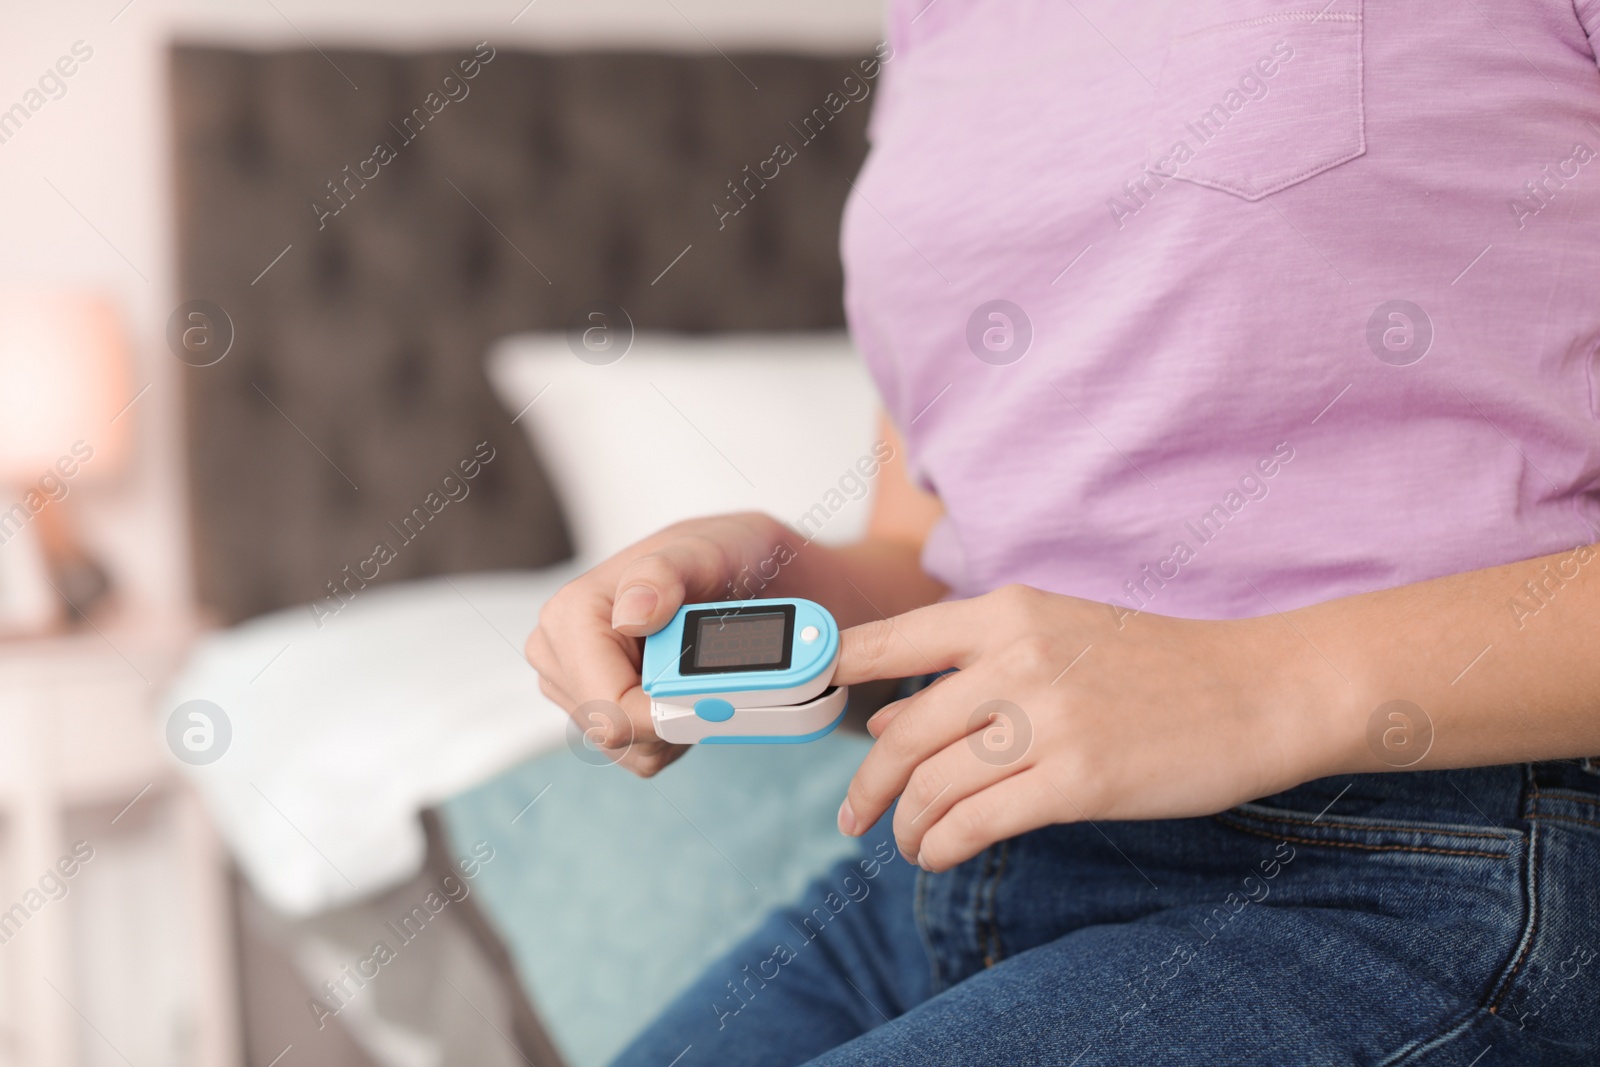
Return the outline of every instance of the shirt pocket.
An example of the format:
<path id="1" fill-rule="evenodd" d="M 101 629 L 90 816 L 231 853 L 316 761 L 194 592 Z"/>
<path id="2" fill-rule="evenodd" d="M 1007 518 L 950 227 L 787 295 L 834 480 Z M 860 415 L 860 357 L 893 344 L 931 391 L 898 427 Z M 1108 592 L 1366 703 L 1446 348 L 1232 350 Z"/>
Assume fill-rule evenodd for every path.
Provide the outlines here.
<path id="1" fill-rule="evenodd" d="M 1266 0 L 1227 0 L 1187 6 L 1186 22 L 1174 30 L 1159 79 L 1152 144 L 1156 157 L 1149 168 L 1160 174 L 1255 201 L 1363 155 L 1366 149 L 1362 81 L 1363 0 L 1314 0 L 1307 5 Z"/>

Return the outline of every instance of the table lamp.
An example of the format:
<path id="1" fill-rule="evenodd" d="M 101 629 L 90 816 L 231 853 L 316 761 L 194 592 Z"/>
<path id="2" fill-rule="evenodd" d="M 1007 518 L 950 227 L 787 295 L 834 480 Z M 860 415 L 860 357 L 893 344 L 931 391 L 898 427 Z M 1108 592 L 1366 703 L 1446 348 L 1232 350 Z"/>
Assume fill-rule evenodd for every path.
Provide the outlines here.
<path id="1" fill-rule="evenodd" d="M 0 634 L 41 633 L 80 613 L 85 617 L 109 593 L 108 575 L 78 541 L 63 502 L 89 481 L 102 481 L 122 466 L 131 443 L 129 403 L 134 398 L 127 340 L 114 304 L 104 296 L 90 291 L 0 287 Z"/>

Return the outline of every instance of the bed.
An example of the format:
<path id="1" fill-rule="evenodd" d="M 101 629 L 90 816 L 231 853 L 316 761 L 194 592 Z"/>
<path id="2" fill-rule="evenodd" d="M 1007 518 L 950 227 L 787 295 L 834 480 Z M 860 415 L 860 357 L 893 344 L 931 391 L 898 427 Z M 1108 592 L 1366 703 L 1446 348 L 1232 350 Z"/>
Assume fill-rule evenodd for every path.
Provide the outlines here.
<path id="1" fill-rule="evenodd" d="M 173 48 L 171 78 L 181 297 L 222 309 L 233 343 L 220 362 L 185 367 L 186 437 L 198 592 L 217 622 L 166 700 L 213 699 L 233 717 L 234 747 L 215 764 L 187 768 L 234 855 L 248 1059 L 266 1065 L 290 1043 L 300 1064 L 602 1063 L 703 964 L 853 845 L 832 832 L 832 812 L 866 741 L 845 731 L 816 745 L 696 753 L 649 783 L 602 765 L 538 691 L 519 649 L 543 599 L 590 562 L 665 521 L 699 512 L 759 506 L 828 542 L 860 531 L 871 485 L 850 471 L 872 448 L 874 394 L 841 332 L 838 216 L 861 157 L 876 64 L 857 55 L 520 53 L 473 44 L 421 54 Z M 792 159 L 771 170 L 775 142 L 793 145 Z M 678 476 L 653 475 L 641 453 Z"/>

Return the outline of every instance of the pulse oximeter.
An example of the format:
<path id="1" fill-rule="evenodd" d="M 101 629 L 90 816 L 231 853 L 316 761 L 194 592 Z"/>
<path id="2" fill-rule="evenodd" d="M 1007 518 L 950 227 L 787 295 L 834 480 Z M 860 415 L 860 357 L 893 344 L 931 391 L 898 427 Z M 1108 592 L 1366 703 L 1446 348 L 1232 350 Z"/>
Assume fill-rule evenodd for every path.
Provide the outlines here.
<path id="1" fill-rule="evenodd" d="M 665 627 L 645 639 L 641 673 L 643 690 L 650 696 L 652 720 L 658 737 L 672 743 L 797 743 L 815 740 L 831 732 L 843 717 L 848 689 L 830 685 L 840 649 L 839 629 L 824 607 L 806 599 L 754 599 L 684 605 Z"/>

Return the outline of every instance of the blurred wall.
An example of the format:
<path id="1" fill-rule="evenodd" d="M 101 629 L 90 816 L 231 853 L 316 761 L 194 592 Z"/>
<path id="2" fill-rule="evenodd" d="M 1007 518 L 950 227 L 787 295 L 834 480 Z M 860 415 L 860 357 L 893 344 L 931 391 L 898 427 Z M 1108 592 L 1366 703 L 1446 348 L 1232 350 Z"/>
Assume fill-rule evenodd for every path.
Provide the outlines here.
<path id="1" fill-rule="evenodd" d="M 137 366 L 134 391 L 151 385 L 130 411 L 138 432 L 133 466 L 116 485 L 75 487 L 72 499 L 92 548 L 109 564 L 130 604 L 145 615 L 182 611 L 191 595 L 178 430 L 177 362 L 165 346 L 165 328 L 174 300 L 164 49 L 173 39 L 233 43 L 266 48 L 338 43 L 407 49 L 490 41 L 500 48 L 653 47 L 674 50 L 764 48 L 803 51 L 867 50 L 881 35 L 882 14 L 877 0 L 407 0 L 72 0 L 51 5 L 0 0 L 0 111 L 19 101 L 62 56 L 92 48 L 92 56 L 0 148 L 0 284 L 55 284 L 99 288 L 119 298 L 127 317 Z"/>

